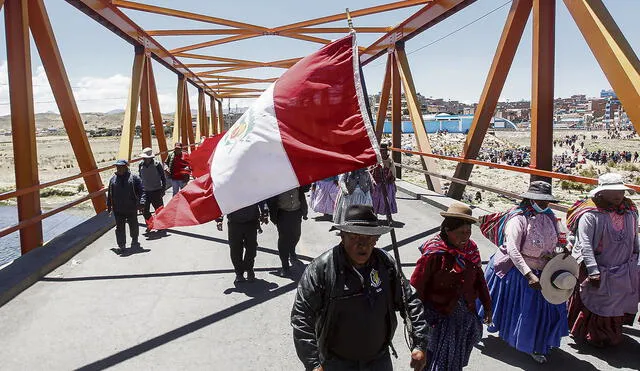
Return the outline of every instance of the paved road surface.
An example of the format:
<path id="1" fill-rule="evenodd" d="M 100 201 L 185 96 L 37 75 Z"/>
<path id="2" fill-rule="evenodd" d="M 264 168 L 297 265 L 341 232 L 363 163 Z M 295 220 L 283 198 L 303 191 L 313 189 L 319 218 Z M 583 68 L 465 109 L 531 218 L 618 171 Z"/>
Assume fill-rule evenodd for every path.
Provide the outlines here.
<path id="1" fill-rule="evenodd" d="M 114 232 L 108 233 L 68 262 L 0 309 L 0 370 L 62 370 L 75 369 L 170 370 L 193 369 L 220 370 L 301 370 L 293 348 L 289 316 L 296 286 L 293 280 L 278 277 L 272 273 L 279 265 L 275 229 L 270 223 L 259 237 L 260 246 L 256 262 L 258 282 L 235 286 L 226 241 L 226 231 L 218 232 L 213 223 L 201 226 L 172 230 L 165 237 L 153 236 L 141 239 L 143 252 L 121 258 L 109 249 L 115 246 Z M 485 337 L 472 355 L 468 370 L 577 370 L 640 369 L 640 330 L 637 324 L 634 328 L 625 329 L 625 343 L 617 349 L 601 351 L 577 348 L 571 339 L 565 340 L 561 348 L 552 353 L 550 363 L 541 369 L 529 357 L 511 349 L 494 336 Z M 400 194 L 399 207 L 402 213 L 397 219 L 406 224 L 397 231 L 405 273 L 409 276 L 418 257 L 417 244 L 438 231 L 440 210 Z M 305 263 L 338 242 L 327 221 L 315 221 L 313 216 L 303 223 L 303 234 L 298 250 Z M 397 331 L 394 343 L 400 355 L 394 362 L 397 370 L 408 370 L 409 353 L 402 338 L 402 331 Z M 474 229 L 474 238 L 479 244 L 484 261 L 493 251 L 493 247 Z M 389 246 L 391 238 L 387 235 L 380 239 L 379 247 Z M 295 270 L 299 275 L 305 267 L 299 265 Z"/>

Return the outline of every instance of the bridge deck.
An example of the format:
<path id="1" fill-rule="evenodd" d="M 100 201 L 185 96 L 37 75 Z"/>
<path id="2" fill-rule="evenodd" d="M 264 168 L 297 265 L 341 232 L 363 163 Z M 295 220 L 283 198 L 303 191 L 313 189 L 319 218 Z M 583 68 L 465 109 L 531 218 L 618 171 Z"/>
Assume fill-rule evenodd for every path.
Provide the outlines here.
<path id="1" fill-rule="evenodd" d="M 0 358 L 4 370 L 31 369 L 100 369 L 113 366 L 117 369 L 142 369 L 289 370 L 302 369 L 293 349 L 289 316 L 296 285 L 294 280 L 278 277 L 272 273 L 279 265 L 275 229 L 270 223 L 259 237 L 260 246 L 256 260 L 257 282 L 234 285 L 225 232 L 218 232 L 212 223 L 201 226 L 172 230 L 163 238 L 141 237 L 143 252 L 122 258 L 109 250 L 115 246 L 115 233 L 110 232 L 0 309 L 1 336 L 0 341 Z M 612 350 L 577 350 L 572 340 L 566 339 L 561 348 L 552 353 L 550 363 L 544 369 L 555 370 L 567 367 L 586 370 L 640 369 L 640 330 L 627 328 L 624 345 Z M 405 224 L 397 233 L 406 274 L 410 275 L 418 255 L 417 244 L 437 231 L 441 219 L 436 208 L 405 194 L 399 194 L 400 214 L 397 219 Z M 472 355 L 469 370 L 485 370 L 499 367 L 503 370 L 534 369 L 538 367 L 526 356 L 510 348 L 494 336 L 484 338 Z M 313 213 L 303 224 L 303 233 L 298 249 L 305 263 L 338 242 L 338 238 L 328 231 L 330 222 L 315 221 Z M 408 369 L 408 352 L 402 338 L 402 331 L 397 331 L 394 344 L 401 357 L 393 362 L 399 370 Z M 484 261 L 494 249 L 474 227 L 474 238 L 479 244 Z M 389 246 L 390 237 L 384 235 L 378 246 Z M 299 275 L 304 267 L 299 265 L 295 270 Z"/>

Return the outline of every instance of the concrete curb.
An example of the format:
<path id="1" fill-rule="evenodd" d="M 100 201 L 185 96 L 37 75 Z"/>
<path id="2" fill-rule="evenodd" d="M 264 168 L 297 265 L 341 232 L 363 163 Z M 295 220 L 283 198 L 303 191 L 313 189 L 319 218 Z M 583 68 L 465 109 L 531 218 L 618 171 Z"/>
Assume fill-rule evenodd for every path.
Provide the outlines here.
<path id="1" fill-rule="evenodd" d="M 103 212 L 58 236 L 43 246 L 32 251 L 20 257 L 4 268 L 0 270 L 0 308 L 2 306 L 35 283 L 41 278 L 69 260 L 87 246 L 93 242 L 109 230 L 114 227 L 115 223 L 114 219 L 108 216 L 108 212 Z"/>
<path id="2" fill-rule="evenodd" d="M 427 189 L 413 183 L 397 179 L 396 182 L 396 186 L 399 191 L 417 199 L 427 203 L 434 207 L 443 210 L 447 210 L 449 206 L 455 202 L 461 202 Z M 470 205 L 469 205 L 473 210 L 473 215 L 477 217 L 483 215 L 493 213 L 490 211 L 486 210 Z"/>

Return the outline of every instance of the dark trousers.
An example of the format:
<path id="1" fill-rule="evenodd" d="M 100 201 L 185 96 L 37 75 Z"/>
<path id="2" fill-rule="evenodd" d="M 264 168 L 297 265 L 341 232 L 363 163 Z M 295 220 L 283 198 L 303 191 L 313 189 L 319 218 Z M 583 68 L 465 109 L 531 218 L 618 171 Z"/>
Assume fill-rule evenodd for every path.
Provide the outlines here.
<path id="1" fill-rule="evenodd" d="M 151 214 L 150 209 L 151 205 L 153 205 L 155 211 L 156 210 L 163 205 L 163 198 L 162 198 L 164 191 L 162 190 L 158 190 L 154 191 L 145 191 L 143 195 L 144 205 L 143 214 L 145 221 L 151 218 Z"/>
<path id="2" fill-rule="evenodd" d="M 253 272 L 255 258 L 258 244 L 257 241 L 257 234 L 258 220 L 245 223 L 228 223 L 228 237 L 230 248 L 230 256 L 236 275 L 241 275 L 245 272 Z"/>
<path id="3" fill-rule="evenodd" d="M 302 214 L 301 210 L 289 211 L 279 210 L 278 213 L 277 225 L 278 237 L 278 249 L 283 269 L 289 269 L 289 258 L 295 256 L 295 249 L 301 235 L 301 230 Z"/>
<path id="4" fill-rule="evenodd" d="M 116 223 L 116 228 L 115 230 L 117 243 L 120 248 L 124 248 L 126 244 L 125 224 L 129 225 L 130 234 L 133 244 L 138 242 L 139 229 L 137 217 L 137 212 L 129 213 L 120 213 L 114 212 L 115 219 Z"/>
<path id="5" fill-rule="evenodd" d="M 392 371 L 393 368 L 390 356 L 388 351 L 386 351 L 378 357 L 370 361 L 354 361 L 346 360 L 335 357 L 331 357 L 322 364 L 325 371 Z"/>

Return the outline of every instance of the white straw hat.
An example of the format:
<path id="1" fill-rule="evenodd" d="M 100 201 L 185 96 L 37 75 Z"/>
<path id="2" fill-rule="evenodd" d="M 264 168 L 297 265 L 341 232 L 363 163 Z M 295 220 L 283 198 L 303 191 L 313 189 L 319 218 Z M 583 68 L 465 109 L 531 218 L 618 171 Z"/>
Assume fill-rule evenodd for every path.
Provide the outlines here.
<path id="1" fill-rule="evenodd" d="M 624 185 L 623 179 L 622 175 L 615 173 L 605 173 L 598 178 L 598 187 L 592 190 L 589 194 L 590 197 L 594 197 L 598 193 L 602 191 L 609 190 L 626 191 L 632 189 Z"/>
<path id="2" fill-rule="evenodd" d="M 143 158 L 154 158 L 154 156 L 152 148 L 148 147 L 143 149 L 141 154 L 140 157 Z"/>
<path id="3" fill-rule="evenodd" d="M 548 262 L 542 272 L 540 278 L 540 283 L 542 287 L 542 293 L 547 302 L 554 304 L 560 304 L 566 302 L 572 294 L 577 282 L 578 273 L 579 267 L 576 259 L 571 256 L 564 257 L 564 254 L 559 254 Z"/>

